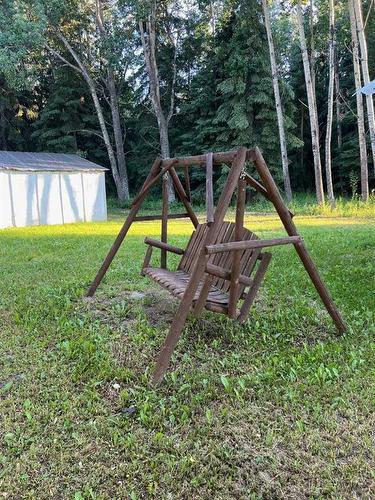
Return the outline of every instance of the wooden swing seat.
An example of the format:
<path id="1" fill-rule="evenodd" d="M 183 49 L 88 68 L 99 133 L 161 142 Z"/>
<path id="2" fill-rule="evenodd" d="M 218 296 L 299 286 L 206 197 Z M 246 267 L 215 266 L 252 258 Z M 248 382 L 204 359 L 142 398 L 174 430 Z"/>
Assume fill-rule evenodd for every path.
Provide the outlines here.
<path id="1" fill-rule="evenodd" d="M 205 239 L 205 235 L 209 224 L 199 224 L 190 239 L 185 250 L 146 238 L 145 242 L 150 250 L 146 256 L 142 270 L 142 274 L 148 276 L 180 300 L 183 296 Z M 211 286 L 205 304 L 205 308 L 213 312 L 228 314 L 229 295 L 233 252 L 228 251 L 211 255 L 206 266 L 206 273 L 212 276 Z M 261 248 L 243 250 L 241 254 L 241 262 L 238 291 L 238 298 L 245 298 L 251 291 L 254 296 L 260 284 L 261 279 L 251 278 L 250 277 L 258 261 L 262 260 L 266 254 L 261 252 Z M 161 268 L 149 267 L 152 246 L 183 255 L 176 271 Z M 228 243 L 234 240 L 235 224 L 224 221 L 221 225 L 215 243 Z M 242 237 L 243 241 L 259 239 L 254 233 L 243 227 Z M 195 293 L 193 304 L 193 308 L 199 297 L 204 281 L 204 275 Z M 269 265 L 270 256 L 264 261 L 265 267 Z M 262 269 L 263 276 L 266 269 Z"/>

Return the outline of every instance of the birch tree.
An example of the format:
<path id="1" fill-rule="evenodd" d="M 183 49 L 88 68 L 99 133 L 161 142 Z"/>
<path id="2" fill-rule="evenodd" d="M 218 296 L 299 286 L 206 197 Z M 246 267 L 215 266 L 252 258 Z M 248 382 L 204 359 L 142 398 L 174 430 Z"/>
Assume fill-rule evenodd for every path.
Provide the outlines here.
<path id="1" fill-rule="evenodd" d="M 297 1 L 297 21 L 299 30 L 300 44 L 303 62 L 305 81 L 308 103 L 311 136 L 315 178 L 316 195 L 318 204 L 324 204 L 324 193 L 322 175 L 322 170 L 320 154 L 319 137 L 319 128 L 317 112 L 316 98 L 313 85 L 307 49 L 301 2 Z"/>
<path id="2" fill-rule="evenodd" d="M 327 112 L 327 121 L 325 143 L 325 165 L 326 175 L 327 195 L 331 206 L 335 206 L 335 200 L 334 196 L 332 179 L 331 152 L 332 125 L 333 119 L 334 92 L 335 74 L 335 32 L 335 23 L 334 0 L 329 0 L 329 43 L 328 47 L 329 75 L 328 92 L 327 103 L 328 107 Z"/>
<path id="3" fill-rule="evenodd" d="M 176 61 L 177 51 L 177 43 L 173 38 L 171 32 L 168 33 L 170 42 L 174 45 L 174 53 L 171 70 L 171 90 L 168 110 L 164 111 L 161 98 L 159 72 L 156 56 L 156 30 L 157 0 L 152 0 L 146 19 L 139 21 L 139 29 L 149 82 L 150 97 L 155 115 L 157 120 L 159 132 L 161 154 L 162 158 L 170 158 L 169 124 L 174 112 L 175 88 L 177 69 Z M 169 202 L 174 201 L 175 197 L 172 183 L 169 177 Z"/>
<path id="4" fill-rule="evenodd" d="M 284 188 L 286 199 L 290 202 L 292 198 L 292 193 L 289 172 L 289 166 L 286 141 L 284 125 L 284 121 L 280 95 L 277 66 L 270 20 L 270 18 L 267 0 L 262 0 L 264 19 L 268 42 L 269 51 L 272 77 L 273 86 L 275 101 L 279 134 L 282 164 Z"/>
<path id="5" fill-rule="evenodd" d="M 357 116 L 358 133 L 359 139 L 360 161 L 361 187 L 361 193 L 363 201 L 368 201 L 369 194 L 368 175 L 368 166 L 364 120 L 363 99 L 361 92 L 356 92 Z M 357 34 L 356 23 L 353 0 L 348 0 L 348 3 L 352 40 L 353 65 L 355 86 L 358 90 L 361 86 L 361 82 L 358 39 Z"/>
<path id="6" fill-rule="evenodd" d="M 315 58 L 316 60 L 315 53 L 315 47 L 314 24 L 314 0 L 310 0 L 309 18 L 310 36 L 310 68 L 312 84 L 313 90 L 315 95 L 316 86 L 315 83 L 316 78 L 315 67 Z"/>
<path id="7" fill-rule="evenodd" d="M 353 0 L 354 12 L 356 23 L 357 35 L 359 43 L 360 53 L 360 61 L 362 70 L 363 84 L 367 85 L 370 81 L 368 62 L 368 55 L 367 44 L 365 35 L 363 17 L 361 3 L 359 0 Z M 368 125 L 372 155 L 373 167 L 375 173 L 375 127 L 374 104 L 372 95 L 366 95 L 366 102 Z"/>
<path id="8" fill-rule="evenodd" d="M 113 66 L 109 60 L 105 57 L 106 69 L 106 85 L 108 90 L 113 130 L 116 152 L 116 175 L 117 179 L 115 180 L 116 186 L 120 192 L 119 197 L 122 201 L 129 199 L 129 187 L 124 146 L 124 133 L 122 129 L 122 126 L 119 107 L 119 100 L 116 86 L 115 73 Z M 96 0 L 96 20 L 98 29 L 101 37 L 106 44 L 109 38 L 104 17 L 102 0 Z"/>
<path id="9" fill-rule="evenodd" d="M 339 154 L 341 153 L 342 145 L 342 125 L 341 106 L 340 89 L 339 66 L 339 59 L 337 55 L 337 51 L 335 51 L 335 69 L 334 73 L 335 85 L 335 97 L 336 119 L 337 142 Z"/>

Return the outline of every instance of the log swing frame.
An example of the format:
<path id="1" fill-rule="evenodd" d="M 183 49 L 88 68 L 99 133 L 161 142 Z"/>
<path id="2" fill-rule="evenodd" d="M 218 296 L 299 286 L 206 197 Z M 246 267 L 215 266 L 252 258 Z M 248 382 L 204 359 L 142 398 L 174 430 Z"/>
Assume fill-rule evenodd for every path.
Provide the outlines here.
<path id="1" fill-rule="evenodd" d="M 271 258 L 271 253 L 260 253 L 263 248 L 279 245 L 292 244 L 327 310 L 340 333 L 346 331 L 346 326 L 306 247 L 293 221 L 293 215 L 286 206 L 262 155 L 258 148 L 248 149 L 240 146 L 239 150 L 202 155 L 162 159 L 156 158 L 140 191 L 133 201 L 130 211 L 120 231 L 88 290 L 87 296 L 93 296 L 125 238 L 132 223 L 136 221 L 161 220 L 161 243 L 146 237 L 145 241 L 148 246 L 141 274 L 147 274 L 153 246 L 159 248 L 161 253 L 161 270 L 166 270 L 168 250 L 183 255 L 185 251 L 167 244 L 167 225 L 169 219 L 189 217 L 195 229 L 195 234 L 200 231 L 203 235 L 200 243 L 194 250 L 194 256 L 189 274 L 184 275 L 185 286 L 176 293 L 180 301 L 169 331 L 156 363 L 153 379 L 154 383 L 159 383 L 168 367 L 172 353 L 181 334 L 187 317 L 190 311 L 199 316 L 204 307 L 216 310 L 221 309 L 208 301 L 213 281 L 218 279 L 229 281 L 228 304 L 219 311 L 241 322 L 245 320 Z M 263 240 L 244 228 L 244 218 L 246 198 L 246 190 L 249 186 L 255 189 L 273 204 L 288 235 L 287 237 Z M 191 205 L 190 184 L 187 171 L 190 166 L 206 167 L 206 189 L 207 223 L 204 229 L 199 229 L 198 219 Z M 160 179 L 162 183 L 162 215 L 136 216 L 150 190 Z M 224 187 L 215 210 L 213 202 L 213 168 L 222 164 L 230 165 L 230 170 Z M 223 227 L 226 212 L 236 189 L 237 193 L 236 218 L 232 230 L 230 241 L 222 242 Z M 176 191 L 186 210 L 184 214 L 168 214 L 168 175 L 170 176 Z M 244 252 L 253 252 L 252 264 L 246 268 L 254 267 L 256 259 L 260 259 L 260 263 L 254 279 L 243 274 L 241 269 Z M 219 267 L 212 262 L 212 258 L 225 252 L 231 256 L 230 268 Z M 261 181 L 257 181 L 245 171 L 246 161 L 253 162 Z M 176 172 L 175 168 L 184 168 L 186 191 Z M 244 301 L 240 311 L 237 310 L 237 301 L 242 297 Z M 240 289 L 246 285 L 251 287 L 245 296 Z M 247 239 L 243 239 L 246 231 Z"/>

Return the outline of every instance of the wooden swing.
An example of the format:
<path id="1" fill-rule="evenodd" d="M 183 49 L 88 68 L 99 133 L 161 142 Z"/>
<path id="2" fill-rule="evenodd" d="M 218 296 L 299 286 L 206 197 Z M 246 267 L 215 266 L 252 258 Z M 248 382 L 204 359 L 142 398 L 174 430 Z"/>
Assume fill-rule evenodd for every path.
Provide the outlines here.
<path id="1" fill-rule="evenodd" d="M 91 297 L 95 292 L 134 221 L 161 220 L 161 241 L 145 238 L 147 249 L 141 272 L 152 279 L 180 300 L 177 310 L 164 345 L 157 360 L 153 379 L 156 384 L 162 379 L 189 312 L 198 315 L 205 309 L 225 314 L 241 322 L 245 321 L 271 259 L 271 254 L 261 250 L 278 245 L 293 244 L 309 276 L 339 331 L 344 332 L 346 327 L 299 234 L 292 219 L 293 215 L 285 205 L 259 149 L 248 149 L 242 147 L 235 151 L 169 159 L 156 159 L 138 195 L 134 200 L 129 214 L 114 243 L 86 294 Z M 252 187 L 272 202 L 287 232 L 287 237 L 271 239 L 261 239 L 244 227 L 246 192 L 248 186 Z M 190 186 L 187 168 L 193 165 L 206 168 L 206 199 L 207 223 L 199 224 L 190 202 Z M 167 219 L 189 217 L 195 228 L 185 250 L 167 243 Z M 136 216 L 147 194 L 159 179 L 162 179 L 163 202 L 161 215 Z M 213 197 L 213 166 L 227 164 L 231 166 L 224 188 L 215 211 Z M 168 175 L 170 175 L 175 189 L 186 209 L 186 214 L 168 214 Z M 224 218 L 232 197 L 237 187 L 237 201 L 235 222 L 225 222 Z M 171 252 L 182 256 L 176 271 L 167 270 L 167 252 Z M 253 162 L 262 182 L 257 181 L 245 171 L 246 160 Z M 149 267 L 153 248 L 160 249 L 160 268 Z M 186 191 L 177 174 L 175 167 L 185 167 Z"/>

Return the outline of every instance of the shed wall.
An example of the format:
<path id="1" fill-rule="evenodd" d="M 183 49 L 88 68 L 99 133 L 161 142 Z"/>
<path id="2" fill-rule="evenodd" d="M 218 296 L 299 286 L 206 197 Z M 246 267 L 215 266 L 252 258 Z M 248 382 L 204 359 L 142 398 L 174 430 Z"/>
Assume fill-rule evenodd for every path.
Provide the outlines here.
<path id="1" fill-rule="evenodd" d="M 14 222 L 12 218 L 12 201 L 10 195 L 10 174 L 6 172 L 0 172 L 0 228 L 8 227 L 14 225 Z"/>
<path id="2" fill-rule="evenodd" d="M 60 191 L 60 173 L 44 173 L 42 174 L 36 174 L 38 187 L 38 195 L 40 219 L 40 225 L 59 224 L 64 222 L 62 211 L 62 207 Z"/>
<path id="3" fill-rule="evenodd" d="M 30 172 L 9 171 L 0 173 L 0 228 L 12 226 L 23 227 L 21 226 L 57 224 L 84 221 L 99 221 L 106 220 L 107 215 L 104 172 Z"/>

